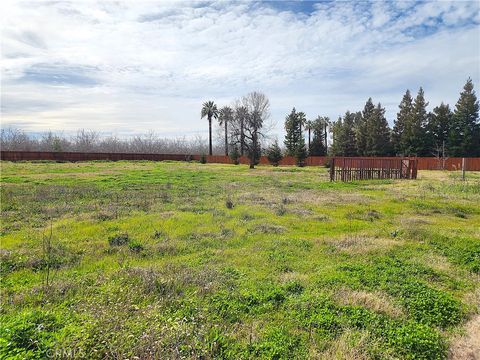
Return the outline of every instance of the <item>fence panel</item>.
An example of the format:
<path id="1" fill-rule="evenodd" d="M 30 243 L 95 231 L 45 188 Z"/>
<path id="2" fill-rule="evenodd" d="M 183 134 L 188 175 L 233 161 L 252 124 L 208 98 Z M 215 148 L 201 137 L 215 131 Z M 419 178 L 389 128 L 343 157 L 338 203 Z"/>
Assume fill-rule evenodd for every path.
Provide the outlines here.
<path id="1" fill-rule="evenodd" d="M 170 160 L 177 161 L 200 160 L 201 155 L 178 154 L 155 154 L 133 153 L 62 152 L 24 151 L 1 151 L 0 159 L 8 161 L 36 161 L 40 160 L 63 161 L 70 161 L 74 162 L 79 161 L 104 160 L 114 161 L 127 160 L 140 160 L 161 161 Z M 417 170 L 461 170 L 462 162 L 462 158 L 457 157 L 447 158 L 442 160 L 434 157 L 417 158 Z M 386 169 L 382 176 L 395 171 L 392 167 L 394 163 L 389 163 L 388 160 L 397 160 L 402 158 L 396 157 L 368 158 L 351 158 L 353 159 L 368 159 L 365 168 L 361 170 L 357 176 L 362 177 L 372 173 L 374 167 L 381 167 Z M 312 156 L 305 159 L 305 165 L 310 166 L 323 166 L 332 158 L 321 156 Z M 206 156 L 207 163 L 219 163 L 230 164 L 234 162 L 227 156 L 221 155 Z M 480 158 L 466 158 L 465 167 L 467 171 L 480 171 Z M 296 165 L 296 158 L 288 156 L 280 160 L 280 165 Z M 249 159 L 244 156 L 239 159 L 241 164 L 249 164 Z M 261 156 L 259 164 L 269 164 L 268 160 L 265 156 Z"/>

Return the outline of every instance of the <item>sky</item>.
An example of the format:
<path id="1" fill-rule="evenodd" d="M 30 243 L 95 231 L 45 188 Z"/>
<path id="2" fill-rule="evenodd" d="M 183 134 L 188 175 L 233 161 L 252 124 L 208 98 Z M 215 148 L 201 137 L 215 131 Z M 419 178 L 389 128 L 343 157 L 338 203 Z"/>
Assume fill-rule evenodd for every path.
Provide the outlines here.
<path id="1" fill-rule="evenodd" d="M 442 101 L 454 105 L 467 78 L 471 77 L 478 92 L 480 85 L 480 1 L 390 2 L 301 2 L 279 1 L 256 2 L 164 1 L 87 1 L 2 1 L 1 26 L 1 126 L 19 128 L 32 133 L 51 131 L 73 132 L 79 129 L 93 129 L 103 134 L 126 137 L 152 131 L 164 137 L 208 135 L 208 121 L 199 117 L 203 101 L 214 100 L 219 107 L 229 105 L 237 98 L 252 91 L 261 91 L 269 97 L 271 105 L 271 121 L 275 123 L 272 134 L 282 140 L 284 119 L 294 106 L 312 119 L 320 115 L 335 119 L 347 111 L 360 111 L 369 97 L 385 106 L 387 119 L 392 125 L 403 94 L 408 88 L 415 94 L 423 86 L 430 110 Z"/>

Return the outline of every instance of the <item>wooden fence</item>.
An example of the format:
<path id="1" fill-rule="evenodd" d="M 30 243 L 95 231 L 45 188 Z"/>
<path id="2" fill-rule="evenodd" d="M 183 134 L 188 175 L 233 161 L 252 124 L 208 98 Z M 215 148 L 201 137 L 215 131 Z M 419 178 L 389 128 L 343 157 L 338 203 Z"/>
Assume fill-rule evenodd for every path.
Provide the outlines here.
<path id="1" fill-rule="evenodd" d="M 59 161 L 81 161 L 104 160 L 112 161 L 127 160 L 142 160 L 159 161 L 170 160 L 177 161 L 200 160 L 201 155 L 176 154 L 153 154 L 131 153 L 100 153 L 78 152 L 50 152 L 28 151 L 1 151 L 0 156 L 0 160 L 13 161 L 40 161 L 44 160 Z M 416 158 L 418 159 L 418 170 L 461 170 L 462 158 L 447 158 L 444 160 L 432 157 Z M 323 166 L 329 161 L 329 157 L 315 156 L 306 158 L 305 165 L 310 166 Z M 480 171 L 480 158 L 465 158 L 465 171 Z M 232 162 L 228 156 L 220 155 L 206 156 L 207 163 L 222 163 L 231 164 Z M 295 165 L 297 160 L 293 157 L 285 157 L 280 161 L 280 165 Z M 268 159 L 262 155 L 260 160 L 260 164 L 269 164 Z M 239 163 L 246 164 L 250 163 L 247 157 L 241 157 Z M 381 159 L 400 159 L 397 157 L 385 157 Z"/>
<path id="2" fill-rule="evenodd" d="M 349 181 L 372 179 L 416 179 L 417 175 L 417 166 L 418 162 L 416 158 L 385 158 L 363 157 L 332 157 L 330 163 L 330 180 Z"/>

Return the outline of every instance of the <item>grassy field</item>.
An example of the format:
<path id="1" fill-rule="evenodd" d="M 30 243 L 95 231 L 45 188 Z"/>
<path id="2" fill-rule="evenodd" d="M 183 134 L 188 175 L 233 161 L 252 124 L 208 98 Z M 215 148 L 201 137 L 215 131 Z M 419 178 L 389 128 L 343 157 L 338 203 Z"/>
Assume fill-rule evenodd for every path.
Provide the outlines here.
<path id="1" fill-rule="evenodd" d="M 469 173 L 467 181 L 461 181 L 457 172 L 420 172 L 417 181 L 372 181 L 353 183 L 330 183 L 326 168 L 264 167 L 250 170 L 245 166 L 167 162 L 1 163 L 1 271 L 0 358 L 80 357 L 121 359 L 208 358 L 440 359 L 462 355 L 475 340 L 469 329 L 478 325 L 480 256 L 480 173 Z"/>

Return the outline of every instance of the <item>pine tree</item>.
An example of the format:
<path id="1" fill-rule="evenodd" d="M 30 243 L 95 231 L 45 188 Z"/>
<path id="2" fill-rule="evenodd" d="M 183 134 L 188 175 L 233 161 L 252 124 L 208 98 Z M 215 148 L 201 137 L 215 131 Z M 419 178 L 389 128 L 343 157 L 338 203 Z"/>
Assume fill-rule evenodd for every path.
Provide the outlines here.
<path id="1" fill-rule="evenodd" d="M 344 148 L 345 156 L 357 156 L 357 148 L 355 132 L 355 114 L 347 111 L 344 117 L 343 124 L 344 128 L 345 140 L 345 146 Z"/>
<path id="2" fill-rule="evenodd" d="M 355 127 L 355 132 L 357 144 L 357 151 L 358 155 L 362 156 L 366 155 L 367 151 L 366 146 L 367 146 L 368 128 L 368 122 L 372 115 L 375 108 L 372 101 L 372 98 L 369 98 L 365 104 L 363 112 L 356 116 Z"/>
<path id="3" fill-rule="evenodd" d="M 413 113 L 413 101 L 409 90 L 407 90 L 399 106 L 399 111 L 397 114 L 397 118 L 394 122 L 394 124 L 392 136 L 392 140 L 395 152 L 398 155 L 404 155 L 408 153 L 408 146 L 407 142 L 408 134 L 408 128 L 412 121 Z"/>
<path id="4" fill-rule="evenodd" d="M 408 135 L 407 148 L 409 154 L 413 154 L 419 156 L 424 155 L 428 153 L 428 149 L 426 147 L 426 127 L 428 119 L 428 115 L 426 109 L 429 103 L 425 101 L 423 88 L 421 86 L 414 101 L 413 108 L 413 112 L 412 121 L 408 127 Z"/>
<path id="5" fill-rule="evenodd" d="M 305 142 L 305 140 L 302 135 L 300 139 L 295 152 L 296 162 L 297 160 L 297 166 L 303 167 L 305 164 L 305 159 L 307 158 L 308 154 Z"/>
<path id="6" fill-rule="evenodd" d="M 333 136 L 333 140 L 332 144 L 329 149 L 330 154 L 333 156 L 344 156 L 344 150 L 345 136 L 342 118 L 339 116 L 338 120 L 333 122 L 330 130 Z"/>
<path id="7" fill-rule="evenodd" d="M 315 120 L 311 122 L 311 128 L 313 132 L 313 137 L 308 150 L 310 156 L 322 156 L 326 155 L 326 145 L 324 144 L 325 138 L 325 123 L 327 119 L 320 116 L 315 119 Z"/>
<path id="8" fill-rule="evenodd" d="M 357 147 L 355 137 L 355 131 L 354 127 L 355 121 L 355 114 L 351 113 L 347 111 L 344 116 L 343 119 L 339 118 L 338 122 L 335 122 L 332 129 L 333 131 L 333 142 L 331 151 L 333 155 L 340 156 L 357 156 Z"/>
<path id="9" fill-rule="evenodd" d="M 379 102 L 378 104 L 374 109 L 371 115 L 367 124 L 368 126 L 366 146 L 366 155 L 371 156 L 383 156 L 390 155 L 392 151 L 390 142 L 391 132 L 387 121 L 385 117 L 385 110 Z"/>
<path id="10" fill-rule="evenodd" d="M 290 114 L 286 117 L 285 122 L 285 127 L 286 133 L 284 142 L 286 150 L 288 156 L 295 156 L 296 151 L 301 137 L 303 139 L 303 135 L 301 131 L 301 115 L 302 113 L 298 113 L 294 107 Z"/>
<path id="11" fill-rule="evenodd" d="M 282 153 L 277 140 L 275 140 L 275 141 L 267 150 L 267 157 L 270 163 L 274 166 L 278 166 L 278 165 L 282 158 L 283 158 Z"/>
<path id="12" fill-rule="evenodd" d="M 469 78 L 464 86 L 459 99 L 456 105 L 452 120 L 452 125 L 450 129 L 448 140 L 448 151 L 451 156 L 473 156 L 480 155 L 480 131 L 478 122 L 479 118 L 479 103 L 476 96 L 471 78 Z"/>
<path id="13" fill-rule="evenodd" d="M 435 153 L 435 150 L 442 148 L 447 144 L 449 134 L 452 120 L 452 113 L 449 107 L 449 105 L 442 102 L 439 106 L 435 107 L 429 117 L 427 128 L 427 135 L 428 143 L 430 147 L 430 153 Z"/>

